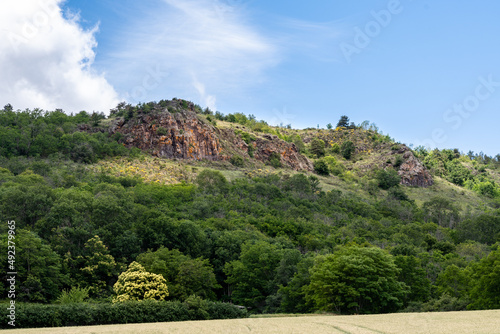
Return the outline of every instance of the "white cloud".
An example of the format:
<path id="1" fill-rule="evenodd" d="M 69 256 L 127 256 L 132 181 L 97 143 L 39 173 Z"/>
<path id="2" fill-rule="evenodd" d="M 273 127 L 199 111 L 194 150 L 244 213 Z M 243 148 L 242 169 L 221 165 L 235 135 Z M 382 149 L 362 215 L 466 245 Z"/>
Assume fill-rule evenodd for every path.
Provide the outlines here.
<path id="1" fill-rule="evenodd" d="M 271 41 L 267 39 L 246 21 L 246 15 L 239 1 L 199 0 L 162 0 L 149 2 L 147 6 L 141 6 L 124 30 L 119 33 L 117 37 L 119 47 L 111 54 L 107 56 L 110 76 L 130 102 L 136 102 L 173 96 L 189 98 L 194 97 L 209 108 L 215 108 L 216 95 L 228 96 L 245 87 L 258 84 L 264 77 L 264 71 L 277 63 L 277 52 Z M 147 66 L 159 69 L 163 74 L 155 79 L 150 74 Z"/>
<path id="2" fill-rule="evenodd" d="M 0 1 L 0 73 L 0 104 L 10 103 L 17 109 L 40 107 L 46 109 L 61 108 L 68 112 L 84 110 L 90 111 L 97 110 L 106 112 L 118 102 L 117 94 L 101 73 L 96 73 L 92 68 L 97 44 L 94 36 L 98 27 L 88 31 L 81 28 L 78 22 L 78 16 L 70 14 L 63 15 L 60 6 L 63 0 L 21 0 L 17 1 Z"/>

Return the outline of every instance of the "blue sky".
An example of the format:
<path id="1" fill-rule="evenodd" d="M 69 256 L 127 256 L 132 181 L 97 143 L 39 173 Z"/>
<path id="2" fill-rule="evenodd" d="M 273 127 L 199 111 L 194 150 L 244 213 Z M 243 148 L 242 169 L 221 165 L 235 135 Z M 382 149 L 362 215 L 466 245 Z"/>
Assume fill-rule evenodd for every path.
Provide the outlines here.
<path id="1" fill-rule="evenodd" d="M 492 0 L 468 1 L 385 0 L 357 1 L 171 0 L 116 1 L 106 0 L 45 0 L 60 9 L 59 15 L 40 8 L 37 0 L 23 0 L 23 8 L 1 8 L 4 15 L 11 10 L 38 29 L 37 33 L 27 33 L 26 25 L 10 25 L 8 35 L 11 46 L 6 55 L 0 57 L 0 74 L 17 84 L 8 86 L 0 84 L 0 103 L 12 103 L 16 109 L 39 106 L 48 109 L 61 107 L 69 112 L 84 109 L 107 110 L 118 101 L 126 100 L 132 103 L 180 97 L 225 113 L 240 112 L 252 114 L 273 124 L 291 124 L 295 128 L 335 125 L 341 115 L 348 115 L 356 124 L 366 120 L 376 123 L 380 130 L 403 143 L 486 153 L 493 156 L 499 153 L 500 69 L 500 2 Z M 17 71 L 13 69 L 30 67 L 34 70 Z M 29 55 L 19 61 L 19 52 Z M 46 70 L 35 75 L 37 66 Z M 31 11 L 25 10 L 27 2 L 32 5 Z"/>

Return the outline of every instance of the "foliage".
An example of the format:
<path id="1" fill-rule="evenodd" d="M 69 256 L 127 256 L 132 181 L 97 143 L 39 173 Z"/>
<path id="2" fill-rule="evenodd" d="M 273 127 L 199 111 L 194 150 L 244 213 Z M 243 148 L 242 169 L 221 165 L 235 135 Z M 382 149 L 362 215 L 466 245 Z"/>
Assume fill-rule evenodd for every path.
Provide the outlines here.
<path id="1" fill-rule="evenodd" d="M 439 196 L 435 196 L 428 201 L 423 204 L 424 216 L 426 221 L 431 221 L 441 226 L 453 227 L 457 224 L 459 215 L 459 209 L 449 200 L 445 198 Z"/>
<path id="2" fill-rule="evenodd" d="M 227 303 L 216 302 L 192 303 L 184 303 L 176 301 L 132 301 L 112 304 L 106 303 L 94 304 L 88 303 L 66 304 L 62 305 L 58 304 L 49 305 L 16 303 L 16 328 L 32 328 L 74 326 L 83 326 L 111 324 L 166 322 L 195 320 L 244 318 L 248 316 L 247 312 Z M 1 328 L 10 328 L 6 321 L 1 323 Z M 4 303 L 1 308 L 8 307 Z"/>
<path id="3" fill-rule="evenodd" d="M 349 117 L 348 117 L 344 115 L 342 116 L 341 116 L 338 122 L 336 127 L 339 128 L 339 127 L 343 127 L 347 128 L 349 125 Z"/>
<path id="4" fill-rule="evenodd" d="M 89 296 L 90 287 L 84 288 L 76 287 L 72 287 L 71 290 L 63 290 L 60 295 L 56 300 L 57 305 L 58 304 L 68 304 L 81 303 L 85 301 Z"/>
<path id="5" fill-rule="evenodd" d="M 271 152 L 271 153 L 268 160 L 270 165 L 274 167 L 274 168 L 278 168 L 282 167 L 281 158 L 280 154 L 276 152 Z"/>
<path id="6" fill-rule="evenodd" d="M 193 295 L 208 299 L 215 299 L 215 295 L 214 290 L 220 287 L 217 283 L 212 266 L 206 259 L 199 258 L 193 259 L 177 250 L 172 250 L 162 247 L 154 252 L 149 251 L 141 254 L 137 257 L 137 262 L 143 265 L 146 270 L 153 273 L 161 275 L 165 278 L 168 284 L 171 298 L 183 300 Z"/>
<path id="7" fill-rule="evenodd" d="M 161 136 L 164 136 L 168 134 L 168 130 L 166 128 L 162 127 L 158 127 L 158 129 L 156 131 L 157 134 Z"/>
<path id="8" fill-rule="evenodd" d="M 237 155 L 233 155 L 230 160 L 230 163 L 237 167 L 240 167 L 244 165 L 244 160 L 241 156 Z"/>
<path id="9" fill-rule="evenodd" d="M 218 171 L 214 171 L 206 169 L 197 175 L 196 182 L 201 191 L 206 193 L 215 194 L 221 192 L 225 192 L 227 189 L 227 182 L 226 178 L 222 174 L 222 173 Z"/>
<path id="10" fill-rule="evenodd" d="M 400 270 L 396 266 L 391 255 L 376 247 L 363 247 L 352 245 L 341 249 L 333 254 L 320 259 L 313 268 L 311 274 L 311 282 L 306 291 L 306 298 L 315 304 L 317 308 L 324 311 L 342 313 L 381 313 L 394 311 L 402 306 L 404 297 L 408 291 L 408 287 L 397 279 Z"/>
<path id="11" fill-rule="evenodd" d="M 132 262 L 129 266 L 128 270 L 122 273 L 119 277 L 113 288 L 116 295 L 112 302 L 124 302 L 132 300 L 164 300 L 169 294 L 165 278 L 160 275 L 154 274 L 146 271 L 143 266 L 136 262 Z"/>
<path id="12" fill-rule="evenodd" d="M 379 187 L 386 190 L 396 186 L 401 182 L 401 179 L 397 172 L 393 169 L 380 169 L 376 171 L 376 175 L 375 176 L 378 182 Z"/>
<path id="13" fill-rule="evenodd" d="M 316 138 L 315 138 L 311 141 L 310 148 L 310 152 L 319 158 L 325 155 L 325 143 L 323 140 Z"/>
<path id="14" fill-rule="evenodd" d="M 473 276 L 472 287 L 470 295 L 472 303 L 467 307 L 471 309 L 496 309 L 500 308 L 500 294 L 498 293 L 500 289 L 500 248 L 497 248 L 496 250 L 490 253 L 487 257 L 482 259 L 477 265 L 473 266 Z"/>
<path id="15" fill-rule="evenodd" d="M 355 147 L 352 141 L 348 140 L 343 142 L 340 148 L 340 152 L 345 159 L 349 160 L 354 152 L 355 151 Z"/>
<path id="16" fill-rule="evenodd" d="M 323 159 L 319 159 L 314 162 L 314 169 L 317 174 L 322 175 L 329 175 L 329 167 L 325 160 Z"/>

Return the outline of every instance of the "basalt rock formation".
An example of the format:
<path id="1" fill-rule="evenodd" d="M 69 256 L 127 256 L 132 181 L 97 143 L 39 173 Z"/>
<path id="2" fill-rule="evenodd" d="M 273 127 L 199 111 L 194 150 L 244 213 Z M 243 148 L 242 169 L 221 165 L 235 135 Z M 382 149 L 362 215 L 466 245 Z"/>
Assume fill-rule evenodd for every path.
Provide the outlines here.
<path id="1" fill-rule="evenodd" d="M 410 150 L 406 150 L 403 155 L 404 162 L 402 163 L 398 172 L 401 177 L 401 183 L 402 185 L 423 187 L 427 187 L 433 185 L 433 180 L 431 175 L 427 169 L 422 164 L 413 154 Z"/>
<path id="2" fill-rule="evenodd" d="M 187 110 L 171 113 L 167 111 L 161 113 L 140 115 L 132 119 L 128 122 L 120 121 L 112 128 L 111 132 L 117 132 L 122 133 L 125 137 L 125 144 L 129 147 L 135 147 L 149 151 L 154 155 L 161 157 L 168 158 L 206 160 L 219 160 L 222 148 L 219 139 L 213 126 L 204 122 L 198 118 L 195 112 Z"/>
<path id="3" fill-rule="evenodd" d="M 248 144 L 237 135 L 233 129 L 220 129 L 215 127 L 193 111 L 186 109 L 172 109 L 176 112 L 170 112 L 168 107 L 164 112 L 156 113 L 140 114 L 126 122 L 121 118 L 117 119 L 109 128 L 109 133 L 120 133 L 124 135 L 124 142 L 127 147 L 136 147 L 150 152 L 156 156 L 167 158 L 203 160 L 229 160 L 234 153 L 248 158 Z M 294 144 L 281 140 L 277 136 L 263 135 L 250 144 L 254 149 L 254 159 L 267 163 L 272 152 L 277 152 L 280 156 L 282 165 L 295 170 L 303 170 L 312 171 L 313 167 L 311 161 L 299 153 Z"/>

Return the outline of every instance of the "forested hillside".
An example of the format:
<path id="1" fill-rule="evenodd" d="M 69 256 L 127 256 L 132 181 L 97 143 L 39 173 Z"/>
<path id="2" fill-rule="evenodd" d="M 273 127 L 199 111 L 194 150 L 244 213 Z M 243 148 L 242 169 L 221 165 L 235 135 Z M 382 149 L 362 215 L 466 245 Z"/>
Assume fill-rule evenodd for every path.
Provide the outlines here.
<path id="1" fill-rule="evenodd" d="M 16 265 L 18 278 L 16 301 L 35 303 L 120 303 L 126 300 L 161 299 L 185 301 L 190 298 L 229 302 L 246 307 L 252 313 L 304 313 L 322 311 L 348 314 L 405 311 L 435 311 L 500 308 L 500 154 L 495 157 L 455 149 L 443 150 L 412 149 L 382 134 L 374 123 L 365 122 L 356 125 L 343 115 L 336 126 L 328 124 L 327 128 L 298 130 L 288 127 L 273 127 L 248 115 L 214 113 L 180 99 L 132 106 L 121 103 L 108 117 L 101 113 L 68 115 L 59 110 L 49 112 L 38 110 L 15 111 L 9 104 L 0 111 L 0 141 L 1 293 L 7 299 L 9 221 L 15 220 Z M 132 290 L 120 289 L 134 273 L 149 275 L 150 287 L 139 282 Z"/>

